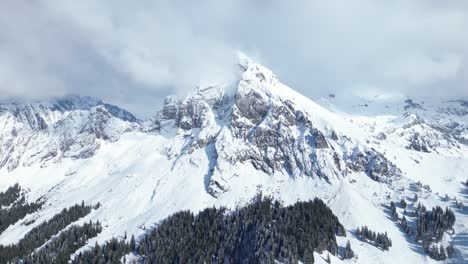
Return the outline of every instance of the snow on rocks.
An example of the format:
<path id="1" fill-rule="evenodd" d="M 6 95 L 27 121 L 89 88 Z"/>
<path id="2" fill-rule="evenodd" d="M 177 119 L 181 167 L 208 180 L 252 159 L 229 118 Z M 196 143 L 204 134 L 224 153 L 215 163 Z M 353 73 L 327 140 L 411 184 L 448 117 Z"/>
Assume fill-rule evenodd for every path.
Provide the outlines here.
<path id="1" fill-rule="evenodd" d="M 362 115 L 333 112 L 306 98 L 280 82 L 270 70 L 254 62 L 245 56 L 241 56 L 239 81 L 232 83 L 196 88 L 185 100 L 170 96 L 153 118 L 142 123 L 125 110 L 88 98 L 78 98 L 49 103 L 34 104 L 22 107 L 7 105 L 0 105 L 0 191 L 17 182 L 25 189 L 29 189 L 28 199 L 32 201 L 44 196 L 48 203 L 40 212 L 30 216 L 38 222 L 51 218 L 55 212 L 83 200 L 88 204 L 102 203 L 101 207 L 81 221 L 100 220 L 105 228 L 99 236 L 89 241 L 90 245 L 124 233 L 140 235 L 166 217 L 178 211 L 189 209 L 196 212 L 210 206 L 234 206 L 247 203 L 258 192 L 273 196 L 287 204 L 319 197 L 328 203 L 348 231 L 348 237 L 357 257 L 350 261 L 361 263 L 419 263 L 432 261 L 413 246 L 386 213 L 383 206 L 391 201 L 413 196 L 417 190 L 412 189 L 417 180 L 432 186 L 434 192 L 421 192 L 420 200 L 444 205 L 448 203 L 436 199 L 435 191 L 448 192 L 467 204 L 460 181 L 466 181 L 468 152 L 460 141 L 446 140 L 457 144 L 451 145 L 439 139 L 437 148 L 428 145 L 429 153 L 408 147 L 408 140 L 418 126 L 411 117 L 402 115 Z M 383 252 L 361 241 L 353 235 L 353 229 L 366 224 L 374 230 L 388 233 L 394 245 L 389 251 Z M 459 256 L 467 256 L 462 235 L 468 232 L 466 211 L 456 211 L 456 234 L 445 242 L 455 241 L 460 249 Z M 31 228 L 17 223 L 0 235 L 0 244 L 14 243 Z M 458 137 L 467 133 L 460 127 L 466 127 L 465 116 L 455 115 L 445 118 L 448 111 L 437 112 L 438 120 L 452 119 L 460 125 Z M 428 105 L 404 110 L 402 103 L 400 111 L 428 111 Z M 424 120 L 436 120 L 425 113 Z M 422 149 L 426 144 L 421 140 L 417 142 Z M 431 126 L 438 134 L 446 132 Z M 421 138 L 427 138 L 427 133 L 420 133 Z M 339 241 L 342 248 L 347 241 Z M 333 262 L 342 261 L 332 256 Z"/>

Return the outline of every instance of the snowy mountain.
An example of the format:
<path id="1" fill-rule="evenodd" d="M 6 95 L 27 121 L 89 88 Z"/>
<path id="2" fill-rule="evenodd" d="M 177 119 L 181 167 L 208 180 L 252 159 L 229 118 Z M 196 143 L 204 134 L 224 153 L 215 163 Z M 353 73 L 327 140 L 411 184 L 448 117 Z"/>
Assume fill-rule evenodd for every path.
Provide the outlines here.
<path id="1" fill-rule="evenodd" d="M 163 219 L 178 211 L 189 209 L 195 212 L 211 206 L 226 206 L 231 208 L 248 203 L 258 192 L 275 197 L 287 204 L 319 197 L 329 206 L 347 231 L 347 238 L 338 238 L 339 246 L 344 247 L 348 238 L 357 257 L 344 261 L 332 255 L 332 262 L 383 263 L 426 263 L 436 262 L 424 253 L 423 246 L 405 233 L 398 223 L 393 221 L 388 209 L 390 202 L 408 201 L 407 212 L 417 207 L 414 197 L 429 208 L 437 205 L 452 208 L 456 217 L 454 232 L 446 232 L 438 245 L 454 245 L 456 255 L 447 262 L 462 263 L 468 256 L 468 213 L 458 203 L 467 203 L 468 143 L 468 104 L 463 101 L 423 101 L 408 99 L 393 102 L 367 101 L 340 102 L 338 98 L 329 98 L 315 103 L 280 82 L 270 70 L 241 55 L 239 66 L 239 78 L 236 82 L 210 87 L 199 87 L 184 99 L 168 97 L 159 111 L 148 121 L 139 121 L 130 112 L 89 97 L 70 97 L 30 104 L 8 103 L 0 106 L 0 192 L 17 183 L 24 189 L 27 201 L 46 201 L 41 209 L 27 215 L 0 233 L 0 244 L 16 243 L 32 229 L 62 210 L 84 200 L 87 205 L 101 204 L 76 223 L 100 220 L 104 229 L 87 243 L 93 245 L 127 233 L 139 236 Z M 394 243 L 389 251 L 382 251 L 356 236 L 356 229 L 365 225 L 380 232 L 386 232 Z M 416 225 L 416 217 L 405 214 L 410 225 Z M 399 207 L 396 215 L 401 219 L 405 212 Z M 320 256 L 316 253 L 316 262 L 324 261 Z M 90 249 L 86 245 L 77 252 Z"/>
<path id="2" fill-rule="evenodd" d="M 138 128 L 137 119 L 130 113 L 113 105 L 105 104 L 93 97 L 76 97 L 60 98 L 50 102 L 42 102 L 27 104 L 20 104 L 12 103 L 0 105 L 0 123 L 2 127 L 0 134 L 0 168 L 6 167 L 9 172 L 20 166 L 28 166 L 39 162 L 43 167 L 50 163 L 59 162 L 63 158 L 81 159 L 93 156 L 100 146 L 99 139 L 107 141 L 116 141 L 123 132 Z"/>

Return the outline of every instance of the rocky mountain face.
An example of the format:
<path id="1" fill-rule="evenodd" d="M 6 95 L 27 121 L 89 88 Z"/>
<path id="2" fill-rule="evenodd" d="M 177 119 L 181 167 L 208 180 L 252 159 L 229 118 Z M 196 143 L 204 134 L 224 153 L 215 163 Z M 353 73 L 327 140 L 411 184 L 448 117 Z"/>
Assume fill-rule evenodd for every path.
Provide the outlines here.
<path id="1" fill-rule="evenodd" d="M 426 153 L 441 153 L 457 155 L 463 154 L 460 150 L 468 145 L 468 108 L 465 101 L 448 101 L 431 99 L 425 100 L 408 99 L 403 101 L 386 104 L 386 110 L 390 118 L 380 120 L 373 118 L 362 119 L 361 125 L 365 125 L 376 142 L 386 142 L 391 141 L 409 150 Z M 362 109 L 362 113 L 366 114 L 366 109 Z"/>
<path id="2" fill-rule="evenodd" d="M 432 105 L 424 106 L 424 101 L 420 104 L 409 99 L 404 102 L 406 103 L 404 116 L 408 121 L 401 127 L 408 132 L 408 143 L 407 148 L 418 151 L 427 152 L 433 151 L 437 152 L 439 148 L 460 148 L 460 144 L 468 145 L 468 104 L 464 101 L 448 101 L 444 102 L 440 105 Z"/>
<path id="3" fill-rule="evenodd" d="M 405 99 L 400 98 L 366 99 L 353 97 L 349 98 L 340 98 L 340 94 L 333 97 L 323 98 L 321 103 L 329 107 L 334 108 L 345 115 L 352 114 L 347 119 L 357 124 L 371 136 L 368 140 L 378 144 L 385 144 L 389 142 L 415 152 L 427 153 L 463 155 L 463 150 L 468 144 L 468 103 L 463 100 L 448 100 L 440 98 L 428 97 L 411 98 Z"/>
<path id="4" fill-rule="evenodd" d="M 118 140 L 120 134 L 126 131 L 134 129 L 138 126 L 137 120 L 131 113 L 112 105 L 106 104 L 94 98 L 77 96 L 57 99 L 51 102 L 41 102 L 26 104 L 9 103 L 0 105 L 0 123 L 2 127 L 0 134 L 0 168 L 5 167 L 10 171 L 20 166 L 28 166 L 34 163 L 41 163 L 44 167 L 50 162 L 58 162 L 63 158 L 81 159 L 91 157 L 100 148 L 99 140 L 112 141 Z"/>
<path id="5" fill-rule="evenodd" d="M 0 106 L 0 121 L 3 126 L 0 136 L 0 168 L 5 167 L 10 171 L 20 166 L 28 166 L 37 162 L 46 167 L 50 162 L 58 162 L 63 158 L 80 159 L 92 157 L 100 147 L 100 141 L 117 141 L 122 133 L 138 130 L 148 133 L 155 132 L 166 136 L 183 135 L 185 142 L 182 149 L 167 151 L 168 158 L 189 155 L 197 149 L 204 149 L 210 160 L 210 167 L 206 174 L 206 190 L 213 195 L 229 190 L 229 183 L 223 175 L 235 165 L 249 163 L 256 169 L 271 175 L 278 172 L 295 177 L 303 176 L 320 178 L 328 180 L 345 176 L 350 170 L 366 172 L 373 179 L 388 182 L 393 178 L 400 176 L 400 171 L 380 153 L 357 143 L 350 137 L 323 124 L 324 120 L 319 120 L 317 125 L 313 120 L 317 114 L 295 103 L 296 99 L 307 100 L 299 95 L 280 94 L 282 90 L 289 89 L 281 84 L 272 72 L 244 57 L 239 65 L 241 74 L 239 81 L 230 85 L 198 88 L 183 101 L 173 97 L 166 98 L 162 109 L 148 121 L 141 123 L 132 114 L 125 110 L 90 97 L 74 97 L 60 98 L 50 102 L 41 102 L 29 104 L 4 104 Z"/>
<path id="6" fill-rule="evenodd" d="M 124 132 L 135 131 L 160 134 L 169 137 L 182 137 L 184 142 L 180 148 L 168 148 L 165 153 L 169 159 L 190 155 L 196 150 L 204 149 L 210 161 L 210 167 L 206 173 L 206 191 L 215 196 L 230 189 L 226 175 L 235 165 L 250 164 L 256 169 L 271 175 L 277 172 L 294 177 L 316 177 L 328 181 L 346 176 L 349 172 L 364 172 L 374 180 L 388 183 L 401 177 L 402 171 L 371 145 L 347 133 L 346 129 L 340 132 L 341 125 L 331 124 L 336 118 L 281 83 L 271 71 L 247 58 L 242 57 L 239 64 L 240 80 L 227 85 L 197 88 L 185 100 L 173 96 L 165 98 L 163 106 L 150 121 L 141 122 L 127 111 L 94 98 L 77 96 L 56 99 L 52 101 L 27 104 L 8 103 L 0 105 L 0 122 L 3 127 L 0 133 L 0 168 L 5 167 L 10 171 L 20 166 L 28 166 L 37 162 L 46 167 L 50 162 L 58 162 L 63 158 L 80 159 L 92 157 L 100 147 L 100 141 L 115 142 Z M 461 144 L 468 145 L 467 129 L 468 105 L 465 101 L 453 101 L 436 107 L 408 98 L 401 107 L 400 125 L 375 130 L 372 124 L 367 124 L 376 142 L 393 138 L 406 139 L 405 147 L 414 151 L 427 152 L 435 151 L 439 148 L 457 148 Z"/>
<path id="7" fill-rule="evenodd" d="M 226 176 L 227 170 L 231 175 L 233 166 L 246 163 L 251 165 L 256 169 L 271 175 L 277 172 L 296 177 L 304 176 L 321 178 L 327 181 L 345 176 L 350 170 L 366 172 L 372 179 L 388 182 L 401 176 L 401 171 L 382 154 L 375 150 L 359 144 L 345 134 L 331 129 L 332 125 L 323 125 L 328 122 L 321 118 L 316 125 L 313 120 L 318 114 L 298 104 L 297 101 L 307 100 L 300 95 L 283 93 L 288 88 L 282 85 L 271 71 L 245 58 L 240 65 L 241 79 L 232 85 L 201 88 L 196 89 L 193 94 L 182 100 L 172 97 L 166 98 L 163 106 L 156 116 L 144 125 L 146 131 L 155 131 L 162 134 L 176 131 L 187 139 L 180 153 L 171 153 L 171 155 L 190 155 L 194 150 L 204 148 L 210 159 L 210 168 L 206 175 L 207 191 L 214 196 L 229 190 L 229 181 Z"/>

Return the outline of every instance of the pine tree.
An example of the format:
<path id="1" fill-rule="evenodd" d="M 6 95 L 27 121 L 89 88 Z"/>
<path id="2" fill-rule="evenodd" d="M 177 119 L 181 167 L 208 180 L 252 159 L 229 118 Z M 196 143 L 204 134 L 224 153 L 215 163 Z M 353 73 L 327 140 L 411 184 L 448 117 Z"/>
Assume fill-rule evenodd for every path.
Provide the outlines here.
<path id="1" fill-rule="evenodd" d="M 442 246 L 444 245 L 440 245 L 439 252 L 439 260 L 445 260 L 447 257 L 445 250 L 446 249 Z"/>
<path id="2" fill-rule="evenodd" d="M 350 259 L 354 257 L 354 253 L 352 249 L 351 248 L 350 241 L 348 240 L 346 244 L 345 251 L 344 259 Z"/>
<path id="3" fill-rule="evenodd" d="M 312 264 L 314 263 L 314 259 L 313 250 L 312 250 L 308 248 L 307 248 L 304 254 L 304 264 Z M 298 261 L 294 262 L 297 263 L 297 262 Z"/>
<path id="4" fill-rule="evenodd" d="M 433 246 L 429 246 L 428 253 L 430 257 L 436 260 L 439 260 L 440 256 L 439 255 L 439 251 L 437 246 L 435 245 L 431 245 Z"/>
<path id="5" fill-rule="evenodd" d="M 392 214 L 392 220 L 396 222 L 397 220 L 398 222 L 398 214 L 395 210 Z"/>
<path id="6" fill-rule="evenodd" d="M 400 202 L 401 207 L 404 209 L 406 208 L 407 204 L 405 200 L 404 199 L 403 197 Z"/>
<path id="7" fill-rule="evenodd" d="M 452 245 L 448 245 L 446 248 L 447 257 L 450 258 L 452 258 L 454 255 L 454 251 L 455 253 L 454 247 Z"/>
<path id="8" fill-rule="evenodd" d="M 410 230 L 409 229 L 406 218 L 404 215 L 401 221 L 401 225 L 403 229 L 405 232 L 406 233 L 408 234 Z"/>
<path id="9" fill-rule="evenodd" d="M 136 247 L 135 239 L 133 233 L 130 240 L 130 242 L 129 247 L 131 251 L 134 251 Z"/>
<path id="10" fill-rule="evenodd" d="M 398 214 L 396 210 L 396 207 L 393 201 L 391 201 L 390 206 L 390 210 L 392 215 L 392 219 L 393 221 L 397 221 L 398 219 Z"/>

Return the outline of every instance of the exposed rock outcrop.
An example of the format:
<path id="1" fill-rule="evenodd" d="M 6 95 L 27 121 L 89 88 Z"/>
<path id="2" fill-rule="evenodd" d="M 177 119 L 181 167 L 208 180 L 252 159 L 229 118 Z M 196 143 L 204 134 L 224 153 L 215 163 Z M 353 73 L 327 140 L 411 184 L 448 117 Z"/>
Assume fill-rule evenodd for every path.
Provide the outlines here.
<path id="1" fill-rule="evenodd" d="M 238 82 L 232 85 L 200 88 L 194 91 L 192 95 L 183 100 L 170 97 L 166 99 L 162 108 L 146 127 L 151 127 L 150 131 L 157 131 L 161 133 L 172 133 L 176 129 L 178 134 L 186 138 L 187 143 L 178 155 L 186 155 L 204 149 L 209 158 L 210 168 L 206 175 L 206 190 L 215 197 L 229 189 L 229 181 L 225 176 L 231 172 L 224 168 L 250 163 L 256 170 L 260 170 L 270 175 L 277 173 L 287 174 L 291 177 L 317 177 L 327 181 L 346 175 L 346 167 L 366 173 L 375 180 L 388 181 L 401 172 L 381 154 L 372 149 L 350 157 L 346 153 L 348 146 L 340 145 L 343 140 L 348 142 L 347 136 L 342 138 L 336 130 L 327 130 L 321 125 L 314 124 L 313 111 L 299 106 L 293 97 L 283 96 L 279 89 L 285 89 L 271 72 L 261 66 L 247 61 L 241 64 L 242 73 Z"/>

